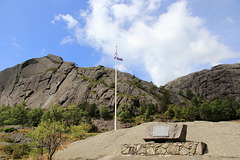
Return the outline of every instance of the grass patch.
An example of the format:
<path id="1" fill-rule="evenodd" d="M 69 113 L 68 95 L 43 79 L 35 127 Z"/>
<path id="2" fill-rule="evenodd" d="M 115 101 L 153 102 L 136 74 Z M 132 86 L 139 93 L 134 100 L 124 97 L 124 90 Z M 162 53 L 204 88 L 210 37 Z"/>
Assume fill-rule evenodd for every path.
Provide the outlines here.
<path id="1" fill-rule="evenodd" d="M 54 73 L 56 73 L 57 69 L 56 67 L 52 67 L 54 68 L 50 68 L 46 69 L 46 72 L 51 71 Z"/>

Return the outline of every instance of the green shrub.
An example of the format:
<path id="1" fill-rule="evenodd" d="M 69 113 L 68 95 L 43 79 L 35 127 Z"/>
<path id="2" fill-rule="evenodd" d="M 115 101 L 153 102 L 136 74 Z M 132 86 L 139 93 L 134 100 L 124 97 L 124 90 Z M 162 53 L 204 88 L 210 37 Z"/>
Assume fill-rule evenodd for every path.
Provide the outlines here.
<path id="1" fill-rule="evenodd" d="M 12 144 L 8 144 L 10 145 L 5 145 L 0 148 L 2 151 L 9 155 L 11 155 L 14 150 L 14 145 Z"/>
<path id="2" fill-rule="evenodd" d="M 51 71 L 54 73 L 58 70 L 57 69 L 56 67 L 52 67 L 54 68 L 50 68 L 46 69 L 46 72 Z"/>
<path id="3" fill-rule="evenodd" d="M 206 102 L 201 105 L 199 110 L 200 116 L 202 120 L 217 121 L 226 120 L 230 120 L 236 118 L 236 112 L 233 108 L 232 104 L 227 100 L 216 99 L 210 102 L 211 103 L 206 103 Z"/>
<path id="4" fill-rule="evenodd" d="M 179 93 L 179 95 L 184 97 L 184 95 L 183 90 L 179 90 L 178 95 Z"/>
<path id="5" fill-rule="evenodd" d="M 103 118 L 105 120 L 111 119 L 112 117 L 111 113 L 110 112 L 109 108 L 107 108 L 104 104 L 100 109 L 99 113 L 100 113 L 101 118 Z"/>
<path id="6" fill-rule="evenodd" d="M 155 91 L 159 88 L 155 85 L 151 85 L 149 91 L 151 94 L 155 95 Z"/>
<path id="7" fill-rule="evenodd" d="M 4 132 L 6 133 L 10 133 L 16 130 L 18 130 L 12 127 L 7 127 L 9 128 L 4 128 Z"/>
<path id="8" fill-rule="evenodd" d="M 114 88 L 115 86 L 115 82 L 111 82 L 109 86 L 110 88 Z"/>
<path id="9" fill-rule="evenodd" d="M 28 155 L 30 152 L 30 148 L 28 144 L 20 144 L 15 146 L 13 151 L 12 154 L 12 158 L 14 159 L 18 159 L 25 155 Z"/>
<path id="10" fill-rule="evenodd" d="M 28 124 L 32 126 L 35 126 L 36 127 L 41 121 L 42 116 L 44 112 L 45 111 L 41 108 L 36 108 L 31 110 L 27 113 L 28 119 Z"/>
<path id="11" fill-rule="evenodd" d="M 13 150 L 12 155 L 12 159 L 20 159 L 23 155 L 22 154 L 22 150 L 19 148 L 17 148 Z"/>
<path id="12" fill-rule="evenodd" d="M 5 142 L 12 143 L 14 142 L 14 139 L 9 137 L 3 137 L 1 140 Z"/>
<path id="13" fill-rule="evenodd" d="M 194 97 L 194 95 L 192 91 L 190 90 L 188 90 L 186 94 L 186 98 L 190 100 Z"/>
<path id="14" fill-rule="evenodd" d="M 240 117 L 240 109 L 237 109 L 236 111 L 236 115 L 239 119 Z"/>
<path id="15" fill-rule="evenodd" d="M 118 109 L 118 117 L 119 117 L 121 121 L 125 121 L 126 122 L 131 121 L 131 120 L 133 116 L 131 108 L 125 103 L 124 103 L 120 105 Z"/>
<path id="16" fill-rule="evenodd" d="M 80 125 L 76 126 L 71 126 L 70 130 L 71 134 L 71 138 L 73 139 L 77 138 L 78 139 L 84 138 L 82 137 L 86 136 L 86 132 L 87 133 L 91 130 L 92 126 L 90 124 L 86 123 L 80 123 Z"/>

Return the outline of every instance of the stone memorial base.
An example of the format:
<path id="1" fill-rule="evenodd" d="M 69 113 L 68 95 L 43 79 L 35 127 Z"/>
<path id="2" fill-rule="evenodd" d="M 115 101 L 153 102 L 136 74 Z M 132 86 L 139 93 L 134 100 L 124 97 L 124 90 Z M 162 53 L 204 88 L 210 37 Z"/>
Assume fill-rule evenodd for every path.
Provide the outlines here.
<path id="1" fill-rule="evenodd" d="M 204 154 L 205 148 L 206 148 L 206 144 L 202 142 L 193 142 L 189 141 L 191 142 L 175 142 L 159 143 L 155 143 L 135 144 L 122 144 L 121 149 L 121 153 L 125 155 L 144 155 L 148 156 L 153 155 L 190 155 L 188 156 L 196 155 L 200 155 Z"/>

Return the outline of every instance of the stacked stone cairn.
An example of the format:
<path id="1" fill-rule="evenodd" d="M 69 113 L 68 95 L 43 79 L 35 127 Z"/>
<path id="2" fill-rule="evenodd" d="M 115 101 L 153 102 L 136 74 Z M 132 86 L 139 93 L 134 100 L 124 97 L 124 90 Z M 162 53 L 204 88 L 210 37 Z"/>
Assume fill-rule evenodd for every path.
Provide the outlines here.
<path id="1" fill-rule="evenodd" d="M 196 155 L 203 155 L 206 147 L 206 143 L 200 142 L 186 141 L 187 126 L 182 124 L 165 124 L 167 125 L 155 126 L 151 126 L 151 125 L 146 128 L 146 134 L 144 138 L 143 139 L 147 142 L 143 144 L 122 144 L 121 149 L 121 153 L 124 155 L 144 155 L 148 156 L 155 155 L 187 155 L 191 156 Z"/>

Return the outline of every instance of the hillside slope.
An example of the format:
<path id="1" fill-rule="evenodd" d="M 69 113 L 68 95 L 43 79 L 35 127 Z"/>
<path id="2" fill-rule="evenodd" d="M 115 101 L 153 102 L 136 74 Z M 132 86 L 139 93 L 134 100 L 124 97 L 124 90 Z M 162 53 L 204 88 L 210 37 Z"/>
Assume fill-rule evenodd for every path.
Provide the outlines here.
<path id="1" fill-rule="evenodd" d="M 28 60 L 11 68 L 6 69 L 0 72 L 0 105 L 8 105 L 12 106 L 17 103 L 25 101 L 28 107 L 33 108 L 40 107 L 48 109 L 52 104 L 59 104 L 63 106 L 67 106 L 73 103 L 80 105 L 86 102 L 90 104 L 95 103 L 98 107 L 105 105 L 113 110 L 114 106 L 114 69 L 102 66 L 85 68 L 81 67 L 77 67 L 73 62 L 66 62 L 60 57 L 52 55 L 48 55 L 41 58 L 36 58 Z M 160 100 L 155 95 L 162 95 L 154 84 L 139 79 L 127 73 L 118 72 L 118 105 L 125 103 L 134 106 L 140 106 L 150 102 L 157 106 L 160 106 Z"/>
<path id="2" fill-rule="evenodd" d="M 240 93 L 240 63 L 236 63 L 238 64 L 226 64 L 218 65 L 213 67 L 209 70 L 207 69 L 184 76 L 176 79 L 166 84 L 165 87 L 173 92 L 177 94 L 181 90 L 186 93 L 188 91 L 186 90 L 190 90 L 196 95 L 201 96 L 209 100 L 212 98 L 222 98 L 226 96 L 237 97 L 235 98 L 239 99 Z"/>
<path id="3" fill-rule="evenodd" d="M 7 105 L 12 106 L 17 103 L 25 101 L 28 107 L 33 108 L 40 107 L 48 109 L 52 104 L 59 104 L 66 107 L 72 103 L 79 105 L 86 103 L 91 104 L 95 103 L 98 108 L 104 105 L 108 107 L 113 111 L 114 105 L 114 69 L 102 66 L 85 68 L 76 66 L 74 62 L 66 62 L 60 57 L 53 55 L 48 55 L 41 58 L 36 58 L 28 60 L 11 68 L 6 69 L 0 72 L 0 105 Z M 228 96 L 235 97 L 239 102 L 240 88 L 240 63 L 238 64 L 227 64 L 215 66 L 208 70 L 207 69 L 178 78 L 168 83 L 164 86 L 158 87 L 153 84 L 137 78 L 133 75 L 118 71 L 118 98 L 117 102 L 119 106 L 124 103 L 131 107 L 132 112 L 136 115 L 138 107 L 145 106 L 150 102 L 157 108 L 159 112 L 166 111 L 168 104 L 172 103 L 181 105 L 181 102 L 190 100 L 183 96 L 179 96 L 179 91 L 182 91 L 186 95 L 187 91 L 190 90 L 197 96 L 202 97 L 209 100 L 214 97 L 221 98 Z"/>

